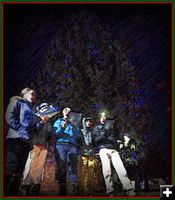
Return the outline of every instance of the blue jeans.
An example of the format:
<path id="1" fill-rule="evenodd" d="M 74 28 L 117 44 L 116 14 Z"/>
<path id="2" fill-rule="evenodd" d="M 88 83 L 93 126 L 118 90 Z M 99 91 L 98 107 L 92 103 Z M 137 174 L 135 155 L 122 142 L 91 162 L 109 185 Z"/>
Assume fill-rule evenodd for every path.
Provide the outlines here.
<path id="1" fill-rule="evenodd" d="M 66 178 L 67 176 L 70 183 L 71 184 L 76 184 L 77 182 L 77 172 L 78 154 L 78 150 L 76 146 L 69 144 L 57 144 L 56 147 L 56 157 L 58 169 L 58 174 L 59 182 L 64 185 L 66 185 Z"/>

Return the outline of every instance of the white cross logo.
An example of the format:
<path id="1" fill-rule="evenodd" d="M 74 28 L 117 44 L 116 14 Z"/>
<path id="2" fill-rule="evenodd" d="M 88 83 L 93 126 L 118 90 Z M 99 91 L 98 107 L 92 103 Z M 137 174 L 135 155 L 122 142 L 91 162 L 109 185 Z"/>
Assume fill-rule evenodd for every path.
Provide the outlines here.
<path id="1" fill-rule="evenodd" d="M 166 188 L 166 191 L 163 191 L 163 194 L 166 194 L 166 197 L 169 197 L 169 194 L 172 194 L 172 191 L 169 191 L 169 188 Z"/>

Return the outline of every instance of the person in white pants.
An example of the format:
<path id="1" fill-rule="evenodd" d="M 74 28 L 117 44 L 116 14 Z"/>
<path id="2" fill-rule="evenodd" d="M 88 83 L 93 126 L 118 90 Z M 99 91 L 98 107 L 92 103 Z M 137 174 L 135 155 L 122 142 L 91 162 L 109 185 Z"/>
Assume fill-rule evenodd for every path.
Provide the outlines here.
<path id="1" fill-rule="evenodd" d="M 116 149 L 116 145 L 117 137 L 116 132 L 114 132 L 112 125 L 110 128 L 106 126 L 105 127 L 106 120 L 106 116 L 103 112 L 100 116 L 100 124 L 94 127 L 94 134 L 93 132 L 94 137 L 94 141 L 96 145 L 99 150 L 99 154 L 102 165 L 102 170 L 106 188 L 106 194 L 112 196 L 114 195 L 114 188 L 112 179 L 111 174 L 111 162 L 122 184 L 124 190 L 126 190 L 126 194 L 129 196 L 134 196 L 135 194 L 134 190 L 135 186 L 134 181 L 131 182 L 128 176 L 125 168 L 119 154 Z"/>

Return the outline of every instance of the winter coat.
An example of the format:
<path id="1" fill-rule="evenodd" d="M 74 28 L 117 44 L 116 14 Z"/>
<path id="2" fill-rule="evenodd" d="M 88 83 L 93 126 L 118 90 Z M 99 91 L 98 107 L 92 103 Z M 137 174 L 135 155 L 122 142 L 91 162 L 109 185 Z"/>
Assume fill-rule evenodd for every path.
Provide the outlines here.
<path id="1" fill-rule="evenodd" d="M 75 145 L 78 145 L 78 142 L 80 138 L 80 131 L 79 127 L 77 127 L 73 126 L 70 122 L 67 122 L 67 126 L 64 128 L 62 128 L 62 126 L 65 120 L 63 118 L 59 118 L 61 119 L 56 120 L 53 126 L 53 127 L 55 131 L 55 137 L 57 142 L 56 142 L 57 144 L 62 143 L 67 143 Z"/>
<path id="2" fill-rule="evenodd" d="M 87 156 L 93 156 L 94 152 L 93 154 L 93 146 L 92 142 L 93 132 L 92 128 L 90 128 L 86 127 L 85 122 L 85 118 L 84 118 L 82 123 L 83 127 L 83 129 L 81 129 L 81 151 L 82 155 Z"/>
<path id="3" fill-rule="evenodd" d="M 39 121 L 37 117 L 33 111 L 32 108 L 31 104 L 26 100 L 20 97 L 16 96 L 14 97 L 12 97 L 6 111 L 5 118 L 7 123 L 9 127 L 8 132 L 6 138 L 21 138 L 25 140 L 29 139 L 31 136 L 33 132 L 33 129 L 42 127 L 42 125 L 40 122 L 36 122 L 37 119 Z"/>
<path id="4" fill-rule="evenodd" d="M 117 133 L 112 129 L 106 129 L 105 130 L 104 125 L 100 124 L 98 125 L 96 125 L 93 130 L 93 140 L 97 149 L 107 148 L 110 149 L 116 149 L 117 147 Z"/>

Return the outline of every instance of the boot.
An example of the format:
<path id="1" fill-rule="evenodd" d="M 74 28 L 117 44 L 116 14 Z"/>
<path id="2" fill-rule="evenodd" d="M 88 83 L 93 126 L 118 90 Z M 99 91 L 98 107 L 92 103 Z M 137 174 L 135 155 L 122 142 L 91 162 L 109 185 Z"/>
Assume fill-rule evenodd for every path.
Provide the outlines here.
<path id="1" fill-rule="evenodd" d="M 67 186 L 64 184 L 60 184 L 59 191 L 59 195 L 62 196 L 67 196 Z"/>
<path id="2" fill-rule="evenodd" d="M 69 191 L 69 196 L 77 196 L 78 192 L 78 189 L 76 184 L 71 184 L 69 188 L 70 188 Z"/>
<path id="3" fill-rule="evenodd" d="M 14 174 L 10 175 L 5 175 L 4 180 L 5 178 L 4 183 L 4 190 L 5 196 L 14 196 L 18 195 L 19 191 L 20 181 L 20 176 L 16 175 L 17 174 Z"/>
<path id="4" fill-rule="evenodd" d="M 40 188 L 42 186 L 39 184 L 31 184 L 30 189 L 29 195 L 34 196 L 38 196 L 40 192 Z"/>
<path id="5" fill-rule="evenodd" d="M 30 186 L 31 185 L 22 185 L 19 192 L 19 195 L 24 196 L 29 196 Z"/>

